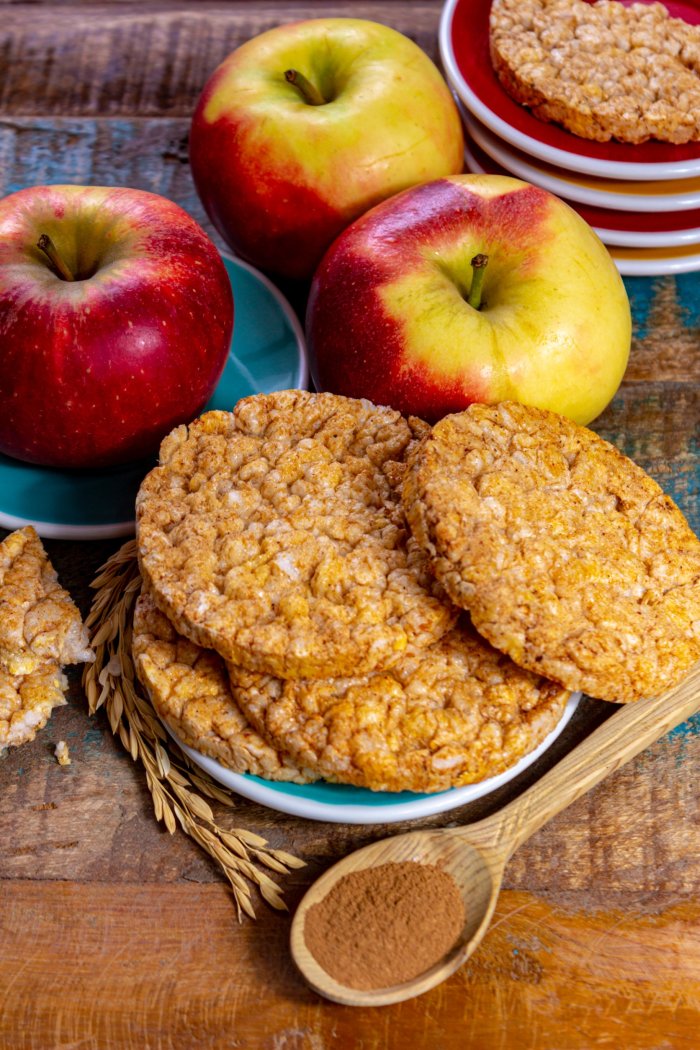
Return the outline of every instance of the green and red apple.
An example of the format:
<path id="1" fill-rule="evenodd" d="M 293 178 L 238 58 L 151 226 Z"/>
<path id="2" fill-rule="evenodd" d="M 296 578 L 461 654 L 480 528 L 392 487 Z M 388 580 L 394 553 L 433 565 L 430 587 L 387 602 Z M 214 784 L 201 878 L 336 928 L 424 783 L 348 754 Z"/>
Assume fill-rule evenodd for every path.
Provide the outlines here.
<path id="1" fill-rule="evenodd" d="M 457 108 L 442 76 L 423 50 L 401 33 L 375 22 L 350 18 L 320 18 L 279 26 L 244 43 L 217 68 L 203 89 L 191 123 L 190 162 L 197 191 L 213 224 L 235 252 L 266 271 L 292 278 L 309 278 L 327 247 L 347 224 L 377 203 L 410 186 L 463 170 L 463 135 Z"/>
<path id="2" fill-rule="evenodd" d="M 512 177 L 460 174 L 414 187 L 379 205 L 349 226 L 331 246 L 314 276 L 307 308 L 306 331 L 316 388 L 389 405 L 432 421 L 475 402 L 491 403 L 510 399 L 558 412 L 586 425 L 611 401 L 625 373 L 631 342 L 631 311 L 622 279 L 601 240 L 577 213 L 553 194 Z"/>
<path id="3" fill-rule="evenodd" d="M 0 204 L 0 452 L 25 461 L 64 468 L 94 467 L 127 462 L 152 452 L 170 428 L 199 414 L 217 383 L 228 357 L 233 323 L 233 298 L 229 280 L 219 252 L 198 224 L 181 207 L 159 195 L 127 188 L 64 186 L 31 187 L 7 196 Z"/>

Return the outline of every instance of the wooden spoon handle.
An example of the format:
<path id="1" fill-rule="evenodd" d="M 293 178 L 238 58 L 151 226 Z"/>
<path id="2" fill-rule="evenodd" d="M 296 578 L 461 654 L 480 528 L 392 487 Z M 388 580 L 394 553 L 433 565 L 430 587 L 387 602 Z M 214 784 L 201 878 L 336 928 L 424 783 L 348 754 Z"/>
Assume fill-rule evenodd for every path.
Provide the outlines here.
<path id="1" fill-rule="evenodd" d="M 655 697 L 622 706 L 535 784 L 497 813 L 464 830 L 464 837 L 496 850 L 506 859 L 539 828 L 609 774 L 639 753 L 665 733 L 693 714 L 700 706 L 700 662 L 680 684 Z"/>

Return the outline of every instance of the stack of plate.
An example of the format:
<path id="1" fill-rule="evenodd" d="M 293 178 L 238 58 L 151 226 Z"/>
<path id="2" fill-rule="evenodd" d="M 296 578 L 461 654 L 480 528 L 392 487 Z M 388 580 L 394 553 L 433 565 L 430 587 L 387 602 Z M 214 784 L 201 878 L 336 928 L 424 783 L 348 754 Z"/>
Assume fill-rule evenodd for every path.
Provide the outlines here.
<path id="1" fill-rule="evenodd" d="M 439 43 L 444 71 L 462 110 L 467 137 L 466 166 L 469 171 L 514 175 L 553 192 L 575 208 L 597 232 L 608 247 L 622 275 L 657 275 L 700 270 L 700 143 L 681 145 L 652 142 L 636 145 L 613 142 L 603 144 L 578 137 L 559 126 L 540 121 L 505 92 L 494 73 L 489 56 L 489 13 L 492 0 L 448 0 L 442 14 Z M 692 23 L 700 23 L 700 0 L 687 0 L 674 4 L 672 14 Z"/>

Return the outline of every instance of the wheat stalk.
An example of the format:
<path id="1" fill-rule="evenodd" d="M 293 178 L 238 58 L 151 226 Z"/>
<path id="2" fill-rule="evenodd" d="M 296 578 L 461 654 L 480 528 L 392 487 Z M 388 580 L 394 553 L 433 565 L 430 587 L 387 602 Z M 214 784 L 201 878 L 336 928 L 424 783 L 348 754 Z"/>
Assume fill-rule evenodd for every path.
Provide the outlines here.
<path id="1" fill-rule="evenodd" d="M 129 541 L 107 560 L 91 585 L 96 592 L 87 621 L 96 655 L 95 663 L 84 666 L 83 681 L 91 715 L 104 706 L 113 734 L 118 736 L 134 761 L 142 763 L 156 816 L 173 835 L 178 826 L 218 863 L 231 887 L 240 920 L 243 913 L 255 919 L 251 895 L 251 883 L 269 904 L 278 909 L 285 909 L 281 888 L 261 867 L 286 875 L 291 868 L 303 867 L 303 861 L 283 851 L 270 848 L 264 838 L 243 828 L 226 829 L 220 826 L 206 797 L 230 807 L 234 805 L 231 793 L 194 765 L 170 739 L 136 677 L 131 652 L 133 606 L 141 588 L 135 541 Z"/>

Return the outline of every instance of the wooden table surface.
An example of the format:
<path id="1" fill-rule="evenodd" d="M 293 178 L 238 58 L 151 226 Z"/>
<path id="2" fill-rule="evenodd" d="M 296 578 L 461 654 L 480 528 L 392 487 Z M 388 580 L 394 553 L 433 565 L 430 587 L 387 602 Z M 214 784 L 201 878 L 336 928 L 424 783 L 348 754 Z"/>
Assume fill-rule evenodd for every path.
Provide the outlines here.
<path id="1" fill-rule="evenodd" d="M 695 1050 L 700 1044 L 699 718 L 691 719 L 573 805 L 523 846 L 510 863 L 493 927 L 475 957 L 445 984 L 418 999 L 378 1010 L 357 1010 L 327 1003 L 308 990 L 287 958 L 289 918 L 258 902 L 258 920 L 237 922 L 233 901 L 212 863 L 181 833 L 170 837 L 155 821 L 143 774 L 112 736 L 103 713 L 90 719 L 78 674 L 71 673 L 70 700 L 33 744 L 8 752 L 0 759 L 0 1050 L 255 1048 L 286 1050 L 445 1048 Z M 131 185 L 172 197 L 213 233 L 194 191 L 186 154 L 189 120 L 200 89 L 218 62 L 240 42 L 275 24 L 306 16 L 354 14 L 396 26 L 436 58 L 440 0 L 425 2 L 161 2 L 0 3 L 0 190 L 4 193 L 32 184 L 63 182 Z M 635 321 L 634 351 L 623 387 L 594 428 L 640 462 L 678 502 L 699 531 L 700 279 L 692 276 L 628 280 Z M 290 907 L 329 864 L 357 846 L 408 826 L 353 827 L 292 819 L 241 799 L 226 820 L 257 832 L 309 862 L 284 881 Z M 553 752 L 489 800 L 417 824 L 432 827 L 473 820 L 519 792 L 610 712 L 599 703 L 586 700 Z M 86 613 L 90 578 L 119 542 L 48 542 L 49 555 Z M 71 746 L 72 766 L 59 768 L 51 749 L 61 737 Z"/>

